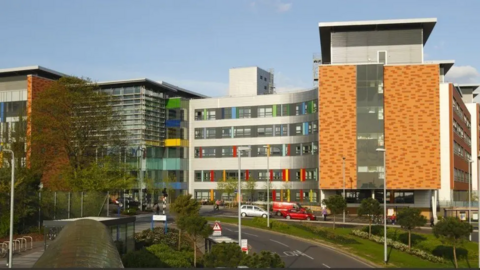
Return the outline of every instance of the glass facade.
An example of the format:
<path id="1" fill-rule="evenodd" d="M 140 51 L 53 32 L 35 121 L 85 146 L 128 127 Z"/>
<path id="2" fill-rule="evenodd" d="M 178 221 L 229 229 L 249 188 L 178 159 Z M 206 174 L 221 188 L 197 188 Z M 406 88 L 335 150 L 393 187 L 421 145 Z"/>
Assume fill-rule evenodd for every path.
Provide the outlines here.
<path id="1" fill-rule="evenodd" d="M 384 170 L 383 154 L 378 152 L 375 149 L 384 147 L 384 106 L 383 83 L 383 65 L 378 65 L 361 65 L 357 66 L 357 88 L 356 92 L 357 96 L 357 185 L 358 189 L 376 189 L 383 188 Z"/>

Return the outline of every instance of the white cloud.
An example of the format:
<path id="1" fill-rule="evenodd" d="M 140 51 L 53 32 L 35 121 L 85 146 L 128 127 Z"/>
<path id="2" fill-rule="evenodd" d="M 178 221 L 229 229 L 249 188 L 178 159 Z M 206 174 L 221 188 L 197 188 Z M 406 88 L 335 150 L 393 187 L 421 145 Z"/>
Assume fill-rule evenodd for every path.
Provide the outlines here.
<path id="1" fill-rule="evenodd" d="M 314 88 L 313 81 L 310 84 L 298 79 L 292 78 L 288 76 L 285 76 L 282 72 L 278 72 L 274 74 L 275 91 L 278 93 L 293 92 L 293 91 L 306 90 Z"/>
<path id="2" fill-rule="evenodd" d="M 293 4 L 291 3 L 285 3 L 280 0 L 255 0 L 251 2 L 250 3 L 250 8 L 251 8 L 255 11 L 257 11 L 257 8 L 263 6 L 274 10 L 275 12 L 282 13 L 288 12 L 292 8 Z"/>
<path id="3" fill-rule="evenodd" d="M 453 66 L 447 74 L 446 77 L 447 80 L 456 83 L 476 83 L 480 82 L 480 74 L 478 70 L 474 67 L 470 66 Z"/>

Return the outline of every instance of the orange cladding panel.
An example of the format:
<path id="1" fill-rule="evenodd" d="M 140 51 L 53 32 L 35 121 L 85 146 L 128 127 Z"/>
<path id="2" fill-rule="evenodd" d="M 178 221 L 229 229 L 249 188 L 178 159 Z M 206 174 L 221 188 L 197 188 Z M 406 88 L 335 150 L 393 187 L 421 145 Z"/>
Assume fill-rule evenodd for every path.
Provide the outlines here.
<path id="1" fill-rule="evenodd" d="M 384 107 L 387 189 L 439 189 L 441 185 L 440 170 L 440 124 L 439 65 L 407 65 L 403 66 L 384 66 Z"/>
<path id="2" fill-rule="evenodd" d="M 350 65 L 346 66 L 319 66 L 319 148 L 320 188 L 325 189 L 343 189 L 342 162 L 342 156 L 346 156 L 345 167 L 345 178 L 346 188 L 351 189 L 355 189 L 357 185 L 356 168 L 357 167 L 356 158 L 357 149 L 356 142 L 356 66 Z"/>

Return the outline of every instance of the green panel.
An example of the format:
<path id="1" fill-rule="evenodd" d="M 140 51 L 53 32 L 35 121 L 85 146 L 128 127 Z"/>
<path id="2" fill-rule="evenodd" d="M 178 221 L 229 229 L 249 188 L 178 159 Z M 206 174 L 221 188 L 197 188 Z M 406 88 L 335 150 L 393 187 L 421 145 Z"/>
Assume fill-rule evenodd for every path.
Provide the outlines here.
<path id="1" fill-rule="evenodd" d="M 168 158 L 163 160 L 164 165 L 164 169 L 167 170 L 180 170 L 181 164 L 180 159 L 178 158 Z"/>
<path id="2" fill-rule="evenodd" d="M 204 120 L 207 120 L 207 111 L 208 110 L 204 109 Z"/>
<path id="3" fill-rule="evenodd" d="M 273 112 L 273 117 L 276 117 L 277 110 L 277 106 L 275 105 L 273 105 L 273 110 L 272 114 Z"/>
<path id="4" fill-rule="evenodd" d="M 307 107 L 307 113 L 311 114 L 313 111 L 313 101 L 309 101 Z"/>
<path id="5" fill-rule="evenodd" d="M 180 108 L 181 106 L 181 99 L 179 98 L 171 98 L 166 101 L 166 108 Z"/>
<path id="6" fill-rule="evenodd" d="M 239 117 L 239 108 L 236 108 L 236 119 L 240 118 Z"/>
<path id="7" fill-rule="evenodd" d="M 162 161 L 164 159 L 152 158 L 148 158 L 146 162 L 146 167 L 147 171 L 150 170 L 163 170 L 163 166 Z"/>

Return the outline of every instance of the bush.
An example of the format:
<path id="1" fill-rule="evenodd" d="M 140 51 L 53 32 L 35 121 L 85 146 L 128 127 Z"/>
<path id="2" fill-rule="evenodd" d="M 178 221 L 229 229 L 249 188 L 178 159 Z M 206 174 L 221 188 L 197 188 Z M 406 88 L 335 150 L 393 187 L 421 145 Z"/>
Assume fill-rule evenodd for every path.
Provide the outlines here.
<path id="1" fill-rule="evenodd" d="M 443 258 L 435 256 L 425 251 L 419 249 L 413 248 L 409 249 L 408 245 L 387 238 L 387 246 L 390 246 L 396 249 L 416 256 L 429 261 L 436 263 L 445 263 L 445 260 Z M 352 230 L 352 234 L 356 236 L 376 242 L 380 244 L 384 244 L 384 237 L 376 236 L 378 235 L 373 235 L 369 238 L 368 232 L 357 230 Z"/>
<path id="2" fill-rule="evenodd" d="M 175 250 L 168 246 L 164 244 L 157 244 L 146 248 L 150 252 L 169 268 L 192 268 L 194 259 L 193 252 L 189 251 L 179 251 Z"/>
<path id="3" fill-rule="evenodd" d="M 372 225 L 371 230 L 371 234 L 374 235 L 381 236 L 385 233 L 384 232 L 383 226 L 379 225 Z M 368 233 L 369 229 L 367 225 L 366 227 L 363 228 L 362 231 Z"/>
<path id="4" fill-rule="evenodd" d="M 137 209 L 135 208 L 130 208 L 127 210 L 122 210 L 121 213 L 123 215 L 136 215 L 137 213 Z"/>
<path id="5" fill-rule="evenodd" d="M 122 257 L 122 261 L 125 268 L 161 268 L 166 267 L 166 264 L 165 264 L 161 261 L 153 254 L 147 250 L 146 249 L 143 249 L 131 252 L 130 252 L 126 254 Z"/>
<path id="6" fill-rule="evenodd" d="M 263 251 L 259 254 L 256 253 L 249 255 L 241 251 L 240 247 L 236 244 L 226 243 L 218 244 L 213 246 L 211 252 L 204 255 L 204 261 L 205 267 L 211 268 L 216 267 L 222 267 L 235 268 L 238 266 L 246 266 L 250 268 L 284 268 L 285 265 L 280 256 L 267 251 Z"/>
<path id="7" fill-rule="evenodd" d="M 301 229 L 309 231 L 317 235 L 321 238 L 339 243 L 346 244 L 358 244 L 358 241 L 351 237 L 337 234 L 332 228 L 326 228 L 308 224 L 304 224 L 306 225 L 298 225 L 296 226 L 301 227 Z"/>
<path id="8" fill-rule="evenodd" d="M 138 248 L 144 247 L 148 247 L 155 244 L 164 244 L 169 247 L 173 249 L 178 249 L 179 231 L 176 229 L 170 227 L 165 235 L 164 228 L 156 227 L 153 231 L 149 229 L 143 231 L 135 234 L 135 239 Z M 185 250 L 192 251 L 192 246 L 187 237 L 182 234 L 181 250 Z"/>

